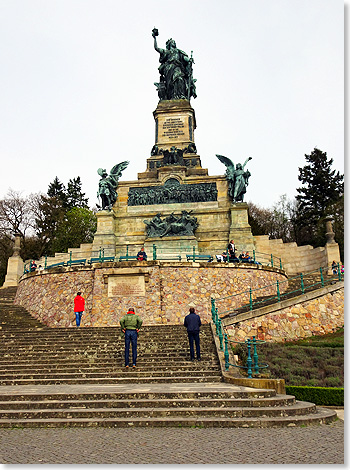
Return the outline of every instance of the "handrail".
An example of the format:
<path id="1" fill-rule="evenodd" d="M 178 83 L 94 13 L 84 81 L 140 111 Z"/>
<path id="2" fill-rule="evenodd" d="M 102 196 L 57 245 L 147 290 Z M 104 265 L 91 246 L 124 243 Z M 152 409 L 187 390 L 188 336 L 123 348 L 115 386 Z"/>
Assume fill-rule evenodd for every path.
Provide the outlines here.
<path id="1" fill-rule="evenodd" d="M 161 261 L 168 260 L 185 262 L 198 261 L 217 261 L 216 254 L 198 252 L 194 246 L 187 246 L 180 248 L 164 248 L 153 244 L 152 249 L 152 253 L 148 253 L 148 260 L 152 259 Z M 270 254 L 257 252 L 253 249 L 253 255 L 249 261 L 237 258 L 233 261 L 228 259 L 228 264 L 234 263 L 236 265 L 247 265 L 252 264 L 259 265 L 274 266 L 279 265 L 279 268 L 282 269 L 282 264 L 281 259 Z M 99 262 L 110 261 L 117 261 L 121 258 L 126 261 L 135 259 L 139 248 L 132 249 L 135 245 L 127 245 L 125 247 L 125 254 L 120 252 L 111 256 L 106 256 L 105 248 L 100 247 L 98 255 Z M 59 264 L 69 266 L 80 259 L 84 258 L 85 252 L 75 252 L 73 258 L 73 252 L 71 249 L 65 257 L 62 253 L 64 261 L 52 262 L 48 261 L 48 256 L 45 255 L 44 269 L 48 269 L 53 265 Z M 30 272 L 28 265 L 30 266 L 32 259 L 24 265 L 23 274 Z M 91 264 L 91 261 L 86 260 Z"/>
<path id="2" fill-rule="evenodd" d="M 242 297 L 242 301 L 240 302 L 238 307 L 234 308 L 227 307 L 218 313 L 221 316 L 229 314 L 234 317 L 244 309 L 252 310 L 258 308 L 263 304 L 275 300 L 279 303 L 285 297 L 295 293 L 304 294 L 306 290 L 311 290 L 318 287 L 323 287 L 327 284 L 331 283 L 335 281 L 340 281 L 344 279 L 344 275 L 341 271 L 339 263 L 338 262 L 337 273 L 329 276 L 325 279 L 324 272 L 324 268 L 320 267 L 319 269 L 304 274 L 302 273 L 287 280 L 283 281 L 277 281 L 268 285 L 254 289 L 250 289 L 225 297 L 212 299 L 215 306 L 219 303 L 230 299 L 234 301 L 234 298 Z M 298 281 L 298 284 L 295 289 L 291 290 L 284 289 L 284 293 L 282 291 L 284 283 L 288 283 L 288 287 L 293 281 Z M 317 273 L 320 277 L 319 280 L 315 280 L 308 282 L 307 276 L 311 276 Z M 268 294 L 263 297 L 260 293 L 267 290 Z M 259 297 L 259 293 L 261 298 L 260 300 L 253 300 Z"/>
<path id="3" fill-rule="evenodd" d="M 218 314 L 214 299 L 212 297 L 211 302 L 211 306 L 212 320 L 214 324 L 215 328 L 215 333 L 219 340 L 219 347 L 220 351 L 224 351 L 225 371 L 229 370 L 229 366 L 240 368 L 247 369 L 248 378 L 253 378 L 253 373 L 252 367 L 256 376 L 259 376 L 260 370 L 269 367 L 268 364 L 259 364 L 257 350 L 257 345 L 265 343 L 267 341 L 260 340 L 256 340 L 255 336 L 252 337 L 252 339 L 248 338 L 243 342 L 236 341 L 228 339 L 228 335 L 223 326 L 220 318 Z M 229 342 L 232 343 L 242 344 L 246 344 L 248 349 L 247 360 L 246 366 L 242 366 L 235 364 L 229 363 L 229 351 L 228 346 Z M 253 361 L 251 355 L 251 348 L 253 345 Z"/>

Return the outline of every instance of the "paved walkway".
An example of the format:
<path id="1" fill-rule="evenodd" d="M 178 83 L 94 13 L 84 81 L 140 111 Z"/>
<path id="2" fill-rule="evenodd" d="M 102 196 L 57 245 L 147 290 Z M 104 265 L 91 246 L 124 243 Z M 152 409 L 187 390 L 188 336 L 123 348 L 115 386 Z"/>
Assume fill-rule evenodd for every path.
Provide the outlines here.
<path id="1" fill-rule="evenodd" d="M 118 429 L 114 428 L 20 429 L 0 429 L 0 463 L 7 464 L 222 464 L 344 464 L 344 422 L 339 420 L 329 425 L 311 426 L 303 428 L 269 428 L 265 429 L 227 428 L 190 429 L 186 428 L 128 428 Z"/>

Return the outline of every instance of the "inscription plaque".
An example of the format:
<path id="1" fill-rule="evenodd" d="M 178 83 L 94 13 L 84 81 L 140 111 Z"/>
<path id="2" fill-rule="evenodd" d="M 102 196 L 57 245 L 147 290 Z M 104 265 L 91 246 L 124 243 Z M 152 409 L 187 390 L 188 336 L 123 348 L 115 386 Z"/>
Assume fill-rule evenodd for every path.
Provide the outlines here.
<path id="1" fill-rule="evenodd" d="M 185 126 L 183 120 L 179 117 L 170 117 L 172 118 L 167 118 L 163 123 L 162 129 L 163 131 L 162 137 L 165 137 L 169 139 L 176 139 L 180 136 L 184 136 L 185 135 L 184 128 Z"/>
<path id="2" fill-rule="evenodd" d="M 129 275 L 125 276 L 120 275 L 108 277 L 108 297 L 129 296 L 127 297 L 138 296 L 145 296 L 145 280 L 143 275 Z"/>

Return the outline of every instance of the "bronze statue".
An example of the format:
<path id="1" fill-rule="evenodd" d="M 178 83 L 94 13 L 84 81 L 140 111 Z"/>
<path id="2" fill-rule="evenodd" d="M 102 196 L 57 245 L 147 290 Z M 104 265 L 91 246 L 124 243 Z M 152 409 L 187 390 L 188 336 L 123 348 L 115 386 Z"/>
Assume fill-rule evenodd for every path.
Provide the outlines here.
<path id="1" fill-rule="evenodd" d="M 215 155 L 226 167 L 226 171 L 225 175 L 228 181 L 228 193 L 233 202 L 243 202 L 244 195 L 246 192 L 246 188 L 248 185 L 248 180 L 251 175 L 249 171 L 244 171 L 244 168 L 248 161 L 252 159 L 251 156 L 247 158 L 243 165 L 239 163 L 235 166 L 233 162 L 227 157 L 220 155 Z"/>
<path id="2" fill-rule="evenodd" d="M 176 216 L 172 213 L 163 220 L 161 218 L 161 214 L 159 213 L 150 221 L 144 220 L 146 227 L 147 237 L 159 237 L 172 236 L 193 235 L 198 226 L 197 218 L 190 216 L 190 212 L 183 210 L 180 216 Z"/>
<path id="3" fill-rule="evenodd" d="M 160 55 L 159 60 L 161 64 L 158 69 L 160 74 L 160 82 L 155 84 L 157 88 L 160 101 L 164 100 L 185 99 L 190 100 L 191 95 L 196 98 L 195 80 L 192 76 L 192 65 L 194 61 L 191 54 L 190 59 L 187 54 L 176 47 L 176 43 L 173 39 L 169 39 L 166 43 L 166 49 L 162 49 L 158 47 L 156 38 L 159 34 L 157 29 L 155 27 L 152 31 L 152 35 L 154 39 L 154 48 Z"/>
<path id="4" fill-rule="evenodd" d="M 111 170 L 109 176 L 105 169 L 99 168 L 97 171 L 101 178 L 99 182 L 99 188 L 97 196 L 101 198 L 101 206 L 97 206 L 101 211 L 106 209 L 110 210 L 117 199 L 117 190 L 118 182 L 122 172 L 128 165 L 130 161 L 124 161 L 114 166 Z"/>

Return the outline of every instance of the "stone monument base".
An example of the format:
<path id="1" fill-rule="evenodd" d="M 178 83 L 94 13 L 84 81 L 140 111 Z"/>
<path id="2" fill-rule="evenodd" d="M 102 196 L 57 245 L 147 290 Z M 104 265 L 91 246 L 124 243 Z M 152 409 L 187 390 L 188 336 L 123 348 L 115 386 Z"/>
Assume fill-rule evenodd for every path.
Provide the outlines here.
<path id="1" fill-rule="evenodd" d="M 145 241 L 144 248 L 150 260 L 152 255 L 154 244 L 155 246 L 157 255 L 161 256 L 170 255 L 177 255 L 181 253 L 183 255 L 188 254 L 192 254 L 194 248 L 196 253 L 198 253 L 198 242 L 195 236 L 191 235 L 178 236 L 156 237 L 149 238 Z"/>
<path id="2" fill-rule="evenodd" d="M 5 281 L 2 287 L 4 288 L 18 286 L 18 283 L 20 278 L 23 274 L 24 264 L 23 260 L 18 256 L 13 256 L 8 259 L 7 273 L 6 276 Z"/>
<path id="3" fill-rule="evenodd" d="M 231 208 L 231 223 L 229 235 L 229 240 L 234 240 L 235 245 L 239 252 L 246 251 L 252 253 L 255 248 L 254 242 L 254 238 L 251 231 L 251 228 L 248 222 L 248 203 L 234 203 Z"/>

